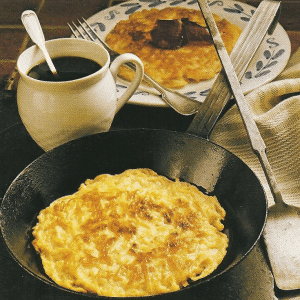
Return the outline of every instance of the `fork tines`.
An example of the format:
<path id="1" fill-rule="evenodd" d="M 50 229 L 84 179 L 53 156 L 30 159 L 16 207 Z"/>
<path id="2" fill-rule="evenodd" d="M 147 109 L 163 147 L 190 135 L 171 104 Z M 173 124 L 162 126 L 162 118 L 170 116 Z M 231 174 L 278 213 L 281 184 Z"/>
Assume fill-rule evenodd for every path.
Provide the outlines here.
<path id="1" fill-rule="evenodd" d="M 82 18 L 83 22 L 81 22 L 78 18 L 77 20 L 79 24 L 79 26 L 77 26 L 72 20 L 73 27 L 74 25 L 75 31 L 73 28 L 68 22 L 67 24 L 68 26 L 75 37 L 78 38 L 80 37 L 84 39 L 91 39 L 89 40 L 95 41 L 95 37 L 101 41 L 101 39 L 98 35 L 96 31 L 92 28 L 84 18 Z M 93 34 L 90 33 L 92 32 Z M 81 29 L 83 30 L 80 30 Z M 88 35 L 88 38 L 87 37 Z"/>

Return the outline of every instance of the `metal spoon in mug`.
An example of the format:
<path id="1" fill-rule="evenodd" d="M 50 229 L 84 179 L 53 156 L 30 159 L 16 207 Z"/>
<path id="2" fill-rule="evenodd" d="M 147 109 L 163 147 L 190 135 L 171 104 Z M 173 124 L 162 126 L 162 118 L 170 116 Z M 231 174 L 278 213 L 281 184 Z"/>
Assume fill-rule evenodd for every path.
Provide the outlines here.
<path id="1" fill-rule="evenodd" d="M 51 71 L 56 78 L 58 77 L 58 74 L 56 69 L 45 46 L 45 38 L 39 21 L 37 16 L 35 12 L 31 10 L 27 10 L 23 12 L 21 16 L 21 20 L 27 32 L 32 40 L 40 49 L 43 53 L 45 57 L 47 63 Z"/>

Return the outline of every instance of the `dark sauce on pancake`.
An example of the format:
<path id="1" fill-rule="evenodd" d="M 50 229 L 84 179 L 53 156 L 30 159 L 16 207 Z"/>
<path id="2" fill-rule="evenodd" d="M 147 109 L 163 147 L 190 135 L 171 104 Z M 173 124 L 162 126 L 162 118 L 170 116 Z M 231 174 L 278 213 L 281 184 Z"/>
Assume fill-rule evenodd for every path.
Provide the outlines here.
<path id="1" fill-rule="evenodd" d="M 52 59 L 54 65 L 57 71 L 58 76 L 54 76 L 47 65 L 46 61 L 42 62 L 42 63 L 35 66 L 29 71 L 27 75 L 35 79 L 43 81 L 69 81 L 85 77 L 94 73 L 99 70 L 100 70 L 101 66 L 96 62 L 92 60 L 80 57 L 73 57 L 60 57 Z"/>

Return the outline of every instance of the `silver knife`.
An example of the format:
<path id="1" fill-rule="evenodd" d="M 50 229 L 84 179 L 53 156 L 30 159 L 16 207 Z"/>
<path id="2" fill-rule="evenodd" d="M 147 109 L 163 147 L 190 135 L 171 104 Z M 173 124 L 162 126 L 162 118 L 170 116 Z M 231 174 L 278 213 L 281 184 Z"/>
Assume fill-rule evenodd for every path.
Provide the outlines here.
<path id="1" fill-rule="evenodd" d="M 255 122 L 245 98 L 231 61 L 222 39 L 212 14 L 208 5 L 207 0 L 198 0 L 199 5 L 208 28 L 225 73 L 231 90 L 234 97 L 248 135 L 254 153 L 258 156 L 265 175 L 274 198 L 275 199 L 283 202 L 282 195 L 278 187 L 277 183 L 266 154 L 266 146 Z"/>
<path id="2" fill-rule="evenodd" d="M 253 150 L 259 159 L 275 202 L 268 210 L 268 216 L 263 235 L 271 266 L 276 283 L 279 288 L 287 290 L 297 289 L 299 285 L 299 265 L 300 259 L 299 250 L 287 251 L 296 248 L 299 243 L 299 225 L 300 221 L 299 216 L 300 212 L 298 207 L 286 204 L 277 183 L 266 154 L 266 147 L 255 122 L 242 91 L 231 62 L 206 1 L 207 0 L 198 0 L 203 15 L 209 28 L 212 38 L 225 72 L 245 127 Z M 282 247 L 278 246 L 282 244 L 289 246 Z"/>

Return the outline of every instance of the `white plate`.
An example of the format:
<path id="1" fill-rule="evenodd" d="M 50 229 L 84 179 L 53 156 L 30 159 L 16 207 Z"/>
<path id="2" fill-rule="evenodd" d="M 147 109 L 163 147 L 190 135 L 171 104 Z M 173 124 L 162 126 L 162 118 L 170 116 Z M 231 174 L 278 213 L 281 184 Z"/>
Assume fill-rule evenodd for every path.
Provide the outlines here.
<path id="1" fill-rule="evenodd" d="M 243 90 L 246 93 L 272 80 L 280 74 L 286 65 L 290 56 L 291 48 L 289 37 L 279 23 L 274 32 L 271 36 L 267 35 L 257 51 L 241 81 Z M 128 19 L 129 15 L 137 11 L 154 8 L 161 9 L 171 6 L 177 6 L 196 9 L 199 10 L 198 2 L 194 0 L 130 0 L 103 10 L 88 19 L 89 24 L 94 28 L 101 37 L 105 39 L 106 36 L 120 20 L 124 20 Z M 218 0 L 214 1 L 209 1 L 211 11 L 237 25 L 242 29 L 246 26 L 254 12 L 255 8 L 249 5 L 233 0 Z M 130 103 L 148 106 L 166 106 L 155 89 L 142 85 L 140 89 L 130 98 Z M 190 97 L 202 102 L 205 98 L 214 80 L 214 79 L 197 83 L 189 84 L 178 90 Z M 126 86 L 126 82 L 120 79 L 117 83 L 118 93 L 122 93 Z"/>

